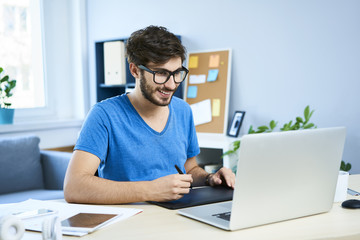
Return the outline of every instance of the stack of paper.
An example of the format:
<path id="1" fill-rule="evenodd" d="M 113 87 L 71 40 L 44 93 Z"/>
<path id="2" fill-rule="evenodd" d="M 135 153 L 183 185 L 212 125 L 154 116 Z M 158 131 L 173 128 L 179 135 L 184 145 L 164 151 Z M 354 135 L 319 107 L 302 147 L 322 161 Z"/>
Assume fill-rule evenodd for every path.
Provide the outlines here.
<path id="1" fill-rule="evenodd" d="M 22 212 L 23 211 L 31 211 L 37 209 L 50 209 L 54 211 L 54 215 L 55 214 L 59 215 L 60 221 L 62 221 L 80 213 L 108 214 L 118 215 L 110 221 L 106 221 L 106 223 L 101 225 L 101 226 L 89 229 L 71 228 L 63 228 L 62 232 L 64 235 L 81 236 L 85 235 L 93 231 L 104 227 L 114 223 L 128 218 L 143 211 L 141 209 L 127 208 L 113 207 L 93 205 L 77 204 L 70 204 L 63 202 L 33 200 L 31 199 L 26 201 L 18 203 L 10 204 L 4 204 L 0 205 L 0 217 L 5 215 Z M 47 216 L 43 216 L 28 218 L 24 219 L 25 229 L 35 231 L 41 231 L 43 219 L 50 216 L 48 214 Z"/>

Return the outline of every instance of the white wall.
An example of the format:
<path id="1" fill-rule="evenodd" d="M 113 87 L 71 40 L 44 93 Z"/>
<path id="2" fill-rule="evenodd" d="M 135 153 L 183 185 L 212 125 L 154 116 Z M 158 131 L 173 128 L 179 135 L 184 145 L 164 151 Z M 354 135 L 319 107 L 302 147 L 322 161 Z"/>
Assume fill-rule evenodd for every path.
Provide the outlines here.
<path id="1" fill-rule="evenodd" d="M 83 15 L 85 12 L 85 0 L 55 0 L 49 1 L 43 0 L 44 22 L 45 57 L 46 79 L 50 95 L 48 99 L 56 111 L 56 117 L 59 119 L 82 119 L 86 113 L 86 103 L 85 99 L 87 87 L 87 83 L 86 79 L 87 73 L 83 73 L 83 69 L 87 69 L 87 62 L 84 56 L 87 49 L 83 50 L 83 46 L 86 46 L 86 20 Z"/>
<path id="2" fill-rule="evenodd" d="M 88 32 L 89 70 L 91 104 L 95 104 L 95 70 L 94 41 L 127 37 L 134 31 L 149 25 L 163 25 L 173 32 L 182 36 L 183 43 L 189 51 L 229 48 L 233 49 L 232 80 L 230 103 L 230 119 L 235 110 L 245 110 L 246 114 L 241 133 L 246 133 L 250 125 L 258 126 L 265 124 L 274 118 L 281 125 L 301 114 L 306 105 L 310 105 L 315 111 L 313 118 L 318 127 L 346 126 L 348 132 L 343 159 L 353 164 L 352 173 L 360 173 L 360 127 L 357 123 L 360 119 L 360 109 L 357 105 L 360 101 L 360 30 L 360 1 L 354 0 L 253 0 L 249 1 L 227 0 L 204 0 L 175 2 L 166 0 L 150 1 L 145 0 L 131 1 L 105 0 L 88 0 Z"/>

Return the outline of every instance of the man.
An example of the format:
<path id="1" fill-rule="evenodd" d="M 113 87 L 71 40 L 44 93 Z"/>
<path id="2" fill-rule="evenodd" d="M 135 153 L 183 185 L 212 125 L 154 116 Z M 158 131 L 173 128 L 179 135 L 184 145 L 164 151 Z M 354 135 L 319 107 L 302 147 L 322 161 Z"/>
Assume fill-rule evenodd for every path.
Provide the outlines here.
<path id="1" fill-rule="evenodd" d="M 189 193 L 190 186 L 202 185 L 206 184 L 213 185 L 223 184 L 233 188 L 235 183 L 235 175 L 227 168 L 220 169 L 217 173 L 210 175 L 197 165 L 196 156 L 200 152 L 197 139 L 191 109 L 188 104 L 179 98 L 172 96 L 189 71 L 181 65 L 185 59 L 185 50 L 176 36 L 162 27 L 150 26 L 144 29 L 134 32 L 128 40 L 126 48 L 131 74 L 135 77 L 136 81 L 135 89 L 132 93 L 114 97 L 106 100 L 95 105 L 92 109 L 84 123 L 65 177 L 64 186 L 65 201 L 81 203 L 114 204 L 144 201 L 166 201 L 179 199 L 185 194 Z M 174 166 L 178 165 L 185 174 L 178 174 Z M 98 176 L 94 176 L 98 169 Z"/>

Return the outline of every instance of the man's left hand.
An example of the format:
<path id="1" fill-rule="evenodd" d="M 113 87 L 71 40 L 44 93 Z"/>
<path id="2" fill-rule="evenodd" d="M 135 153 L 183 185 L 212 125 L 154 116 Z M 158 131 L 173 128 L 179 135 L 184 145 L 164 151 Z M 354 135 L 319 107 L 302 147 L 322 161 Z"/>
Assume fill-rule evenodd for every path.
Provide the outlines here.
<path id="1" fill-rule="evenodd" d="M 208 182 L 210 186 L 223 185 L 227 186 L 234 189 L 235 183 L 235 175 L 229 168 L 223 167 L 222 168 L 218 170 L 215 174 L 210 175 Z"/>

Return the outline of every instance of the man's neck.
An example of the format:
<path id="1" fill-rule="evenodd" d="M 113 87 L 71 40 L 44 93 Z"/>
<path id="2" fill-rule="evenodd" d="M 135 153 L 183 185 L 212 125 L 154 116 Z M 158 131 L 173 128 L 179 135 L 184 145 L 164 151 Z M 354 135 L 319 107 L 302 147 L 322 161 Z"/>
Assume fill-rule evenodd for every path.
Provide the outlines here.
<path id="1" fill-rule="evenodd" d="M 159 106 L 154 104 L 144 97 L 139 88 L 138 88 L 131 92 L 128 96 L 130 101 L 133 106 L 139 114 L 141 116 L 144 118 L 153 118 L 159 115 L 168 114 L 168 106 Z"/>

